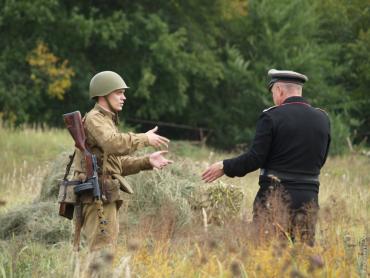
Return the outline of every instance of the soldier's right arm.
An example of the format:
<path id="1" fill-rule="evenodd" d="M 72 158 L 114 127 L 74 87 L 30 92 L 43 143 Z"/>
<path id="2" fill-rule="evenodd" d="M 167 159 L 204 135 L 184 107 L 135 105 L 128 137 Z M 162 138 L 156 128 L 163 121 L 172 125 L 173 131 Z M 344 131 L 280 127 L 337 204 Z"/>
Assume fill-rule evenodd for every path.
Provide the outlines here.
<path id="1" fill-rule="evenodd" d="M 133 133 L 124 133 L 118 132 L 117 128 L 114 126 L 113 122 L 111 123 L 104 118 L 107 116 L 97 113 L 86 118 L 85 123 L 85 128 L 88 134 L 92 136 L 99 146 L 108 154 L 122 155 L 126 155 L 133 151 L 134 151 L 141 147 L 148 146 L 149 144 L 148 137 L 146 134 L 142 133 L 137 134 Z"/>

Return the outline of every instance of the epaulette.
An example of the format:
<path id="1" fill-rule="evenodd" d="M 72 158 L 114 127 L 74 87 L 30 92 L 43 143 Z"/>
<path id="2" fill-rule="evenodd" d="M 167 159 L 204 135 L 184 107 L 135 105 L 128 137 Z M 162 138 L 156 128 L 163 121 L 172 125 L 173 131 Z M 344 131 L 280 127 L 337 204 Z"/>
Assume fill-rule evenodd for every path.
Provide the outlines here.
<path id="1" fill-rule="evenodd" d="M 85 117 L 89 116 L 89 117 L 97 115 L 101 115 L 105 116 L 103 112 L 97 109 L 93 109 L 91 110 L 85 114 Z"/>
<path id="2" fill-rule="evenodd" d="M 327 112 L 324 110 L 320 108 L 315 108 L 318 110 L 319 110 L 324 113 L 328 116 L 329 116 L 328 112 Z"/>
<path id="3" fill-rule="evenodd" d="M 90 122 L 90 119 L 93 117 L 95 117 L 95 115 L 99 115 L 100 114 L 104 116 L 103 113 L 99 112 L 101 111 L 95 110 L 93 109 L 86 113 L 85 114 L 83 118 L 83 123 L 85 123 L 88 118 Z"/>
<path id="4" fill-rule="evenodd" d="M 263 110 L 263 112 L 266 112 L 271 110 L 279 106 L 273 106 L 271 107 L 270 107 L 266 109 Z"/>

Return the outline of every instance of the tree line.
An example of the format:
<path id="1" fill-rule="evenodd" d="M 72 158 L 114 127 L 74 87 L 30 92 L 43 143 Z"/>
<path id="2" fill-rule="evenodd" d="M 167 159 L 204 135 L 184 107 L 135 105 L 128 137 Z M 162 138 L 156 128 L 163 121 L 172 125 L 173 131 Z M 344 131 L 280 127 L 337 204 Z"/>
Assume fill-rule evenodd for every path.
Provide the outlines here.
<path id="1" fill-rule="evenodd" d="M 90 79 L 96 72 L 109 69 L 121 74 L 130 88 L 127 93 L 127 102 L 121 115 L 123 122 L 128 118 L 175 123 L 209 130 L 208 142 L 221 148 L 230 148 L 240 144 L 248 144 L 253 137 L 256 120 L 263 109 L 272 105 L 271 97 L 266 88 L 268 68 L 296 70 L 305 74 L 310 78 L 304 89 L 304 95 L 312 104 L 327 110 L 331 117 L 334 141 L 332 151 L 339 154 L 348 137 L 355 142 L 365 142 L 370 130 L 370 118 L 368 89 L 370 85 L 370 0 L 320 0 L 279 0 L 206 0 L 138 1 L 6 0 L 0 0 L 0 118 L 3 125 L 18 126 L 24 123 L 62 127 L 61 114 L 75 110 L 87 112 L 93 104 L 88 101 L 88 87 Z M 173 130 L 172 135 L 181 137 L 187 131 Z"/>

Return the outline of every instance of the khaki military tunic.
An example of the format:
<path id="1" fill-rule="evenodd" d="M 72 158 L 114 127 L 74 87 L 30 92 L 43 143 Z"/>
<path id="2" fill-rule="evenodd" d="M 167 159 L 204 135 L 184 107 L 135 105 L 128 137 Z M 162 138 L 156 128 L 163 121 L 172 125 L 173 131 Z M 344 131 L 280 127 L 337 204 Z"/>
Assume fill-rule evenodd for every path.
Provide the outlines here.
<path id="1" fill-rule="evenodd" d="M 79 198 L 83 204 L 83 232 L 87 239 L 90 250 L 98 250 L 108 246 L 115 247 L 118 235 L 118 210 L 123 201 L 120 188 L 124 191 L 132 193 L 130 187 L 123 177 L 129 175 L 137 173 L 142 170 L 152 169 L 151 165 L 148 157 L 133 157 L 127 156 L 136 150 L 143 147 L 148 146 L 148 138 L 146 134 L 120 133 L 115 123 L 115 114 L 104 109 L 97 103 L 94 108 L 84 116 L 84 127 L 86 138 L 86 144 L 89 151 L 96 155 L 99 168 L 98 172 L 102 195 L 104 215 L 107 221 L 105 237 L 100 234 L 98 218 L 93 200 L 92 194 L 84 194 Z M 85 177 L 85 164 L 83 154 L 76 148 L 76 153 L 74 179 L 83 181 Z"/>

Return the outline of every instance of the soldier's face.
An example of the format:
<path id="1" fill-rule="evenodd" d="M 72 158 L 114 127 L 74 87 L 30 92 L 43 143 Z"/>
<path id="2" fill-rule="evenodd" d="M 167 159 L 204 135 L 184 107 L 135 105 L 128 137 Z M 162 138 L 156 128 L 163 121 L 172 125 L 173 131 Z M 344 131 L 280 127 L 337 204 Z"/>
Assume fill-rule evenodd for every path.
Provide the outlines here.
<path id="1" fill-rule="evenodd" d="M 108 95 L 108 99 L 111 105 L 116 112 L 121 111 L 123 106 L 126 99 L 125 95 L 125 91 L 124 89 L 121 89 L 114 91 Z"/>

